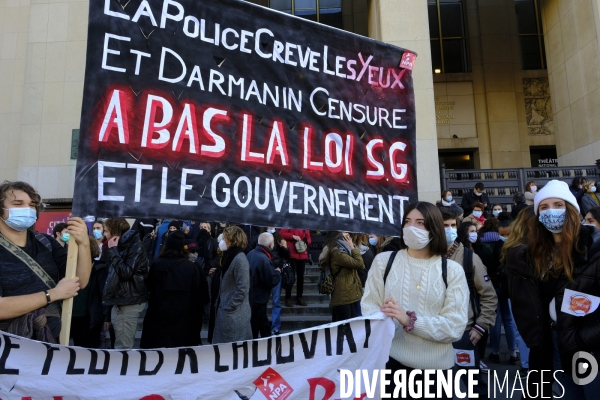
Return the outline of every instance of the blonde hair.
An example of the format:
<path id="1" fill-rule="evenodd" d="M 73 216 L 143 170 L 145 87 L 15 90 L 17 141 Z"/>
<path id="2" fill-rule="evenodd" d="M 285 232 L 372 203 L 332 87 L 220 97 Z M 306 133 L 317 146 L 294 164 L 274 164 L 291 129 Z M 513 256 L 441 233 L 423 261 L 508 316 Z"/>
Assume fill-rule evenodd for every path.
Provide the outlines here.
<path id="1" fill-rule="evenodd" d="M 584 188 L 586 192 L 590 186 L 595 184 L 595 181 L 587 179 L 583 181 L 582 184 L 583 190 Z"/>
<path id="2" fill-rule="evenodd" d="M 224 229 L 223 234 L 223 238 L 229 243 L 228 248 L 238 247 L 244 249 L 246 248 L 248 243 L 246 234 L 242 229 L 236 226 L 231 226 Z"/>

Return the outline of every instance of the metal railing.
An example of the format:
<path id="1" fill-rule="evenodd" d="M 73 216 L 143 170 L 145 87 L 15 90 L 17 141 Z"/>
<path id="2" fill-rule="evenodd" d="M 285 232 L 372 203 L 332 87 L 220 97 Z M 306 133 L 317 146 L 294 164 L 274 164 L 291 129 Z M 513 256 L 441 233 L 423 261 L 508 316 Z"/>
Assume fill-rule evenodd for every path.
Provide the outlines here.
<path id="1" fill-rule="evenodd" d="M 461 196 L 468 191 L 473 189 L 476 183 L 480 182 L 484 184 L 485 190 L 489 197 L 491 204 L 502 204 L 504 208 L 510 211 L 512 207 L 514 194 L 524 192 L 527 182 L 532 181 L 536 182 L 538 190 L 551 180 L 558 180 L 565 181 L 570 185 L 574 177 L 580 176 L 597 182 L 600 177 L 600 159 L 596 161 L 597 165 L 531 168 L 488 169 L 474 170 L 446 170 L 444 163 L 440 165 L 441 190 L 450 190 L 459 205 Z"/>

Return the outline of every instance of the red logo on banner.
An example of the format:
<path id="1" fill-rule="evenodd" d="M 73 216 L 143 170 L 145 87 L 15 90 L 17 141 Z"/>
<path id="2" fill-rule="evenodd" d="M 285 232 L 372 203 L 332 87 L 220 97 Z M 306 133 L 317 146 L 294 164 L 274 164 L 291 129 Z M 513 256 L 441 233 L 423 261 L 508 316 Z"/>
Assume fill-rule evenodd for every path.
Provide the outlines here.
<path id="1" fill-rule="evenodd" d="M 460 364 L 468 364 L 471 362 L 470 355 L 467 353 L 457 353 L 457 363 Z"/>
<path id="2" fill-rule="evenodd" d="M 570 305 L 569 309 L 575 312 L 583 312 L 584 315 L 589 313 L 590 310 L 592 306 L 592 304 L 590 300 L 584 296 L 572 296 L 570 300 Z"/>
<path id="3" fill-rule="evenodd" d="M 412 71 L 413 70 L 414 62 L 416 58 L 416 54 L 406 51 L 403 55 L 400 63 L 399 66 L 401 68 L 407 69 Z"/>
<path id="4" fill-rule="evenodd" d="M 280 374 L 273 369 L 269 367 L 262 375 L 253 382 L 268 400 L 285 400 L 293 393 L 293 389 L 291 387 Z"/>

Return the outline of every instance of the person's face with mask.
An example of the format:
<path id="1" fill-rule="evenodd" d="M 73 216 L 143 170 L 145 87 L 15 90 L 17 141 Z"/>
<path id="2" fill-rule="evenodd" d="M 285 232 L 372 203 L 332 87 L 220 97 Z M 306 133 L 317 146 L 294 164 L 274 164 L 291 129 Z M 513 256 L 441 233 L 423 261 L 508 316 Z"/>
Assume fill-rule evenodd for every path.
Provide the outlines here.
<path id="1" fill-rule="evenodd" d="M 274 227 L 267 227 L 266 230 L 266 232 L 273 234 L 277 233 L 276 232 L 276 228 Z"/>
<path id="2" fill-rule="evenodd" d="M 493 210 L 493 214 L 495 217 L 499 217 L 498 216 L 502 211 L 502 207 L 500 206 L 494 206 Z"/>
<path id="3" fill-rule="evenodd" d="M 511 230 L 511 227 L 509 226 L 507 227 L 499 227 L 498 230 L 501 240 L 506 241 L 506 240 L 510 234 Z"/>
<path id="4" fill-rule="evenodd" d="M 483 215 L 483 210 L 479 207 L 474 207 L 473 210 L 473 216 L 479 218 Z"/>
<path id="5" fill-rule="evenodd" d="M 8 228 L 19 232 L 24 231 L 35 224 L 37 218 L 36 205 L 31 199 L 29 195 L 23 191 L 19 190 L 14 190 L 7 192 L 2 207 L 2 217 L 0 223 L 4 224 Z"/>
<path id="6" fill-rule="evenodd" d="M 103 230 L 103 225 L 100 223 L 96 222 L 95 224 L 94 222 L 92 229 L 92 233 L 94 237 L 96 240 L 100 240 L 102 238 L 104 229 Z"/>
<path id="7" fill-rule="evenodd" d="M 378 242 L 378 236 L 376 235 L 371 234 L 370 236 L 369 234 L 369 245 L 374 246 L 376 246 Z"/>
<path id="8" fill-rule="evenodd" d="M 70 237 L 70 235 L 67 228 L 64 228 L 60 233 L 58 232 L 56 233 L 56 237 L 57 241 L 59 241 L 63 243 L 67 243 L 69 241 Z"/>
<path id="9" fill-rule="evenodd" d="M 443 221 L 444 225 L 447 243 L 448 247 L 452 246 L 455 241 L 457 237 L 457 223 L 456 219 L 448 219 L 450 220 Z"/>
<path id="10" fill-rule="evenodd" d="M 205 223 L 201 223 L 200 225 L 200 229 L 202 229 L 208 232 L 211 232 L 211 229 L 209 224 Z"/>
<path id="11" fill-rule="evenodd" d="M 478 235 L 476 226 L 472 225 L 473 226 L 469 226 L 468 231 L 468 239 L 471 243 L 475 243 L 477 241 Z"/>
<path id="12" fill-rule="evenodd" d="M 551 233 L 562 233 L 562 228 L 565 222 L 566 212 L 566 203 L 563 199 L 557 198 L 549 198 L 540 202 L 538 209 L 538 219 Z"/>
<path id="13" fill-rule="evenodd" d="M 588 212 L 585 217 L 585 224 L 588 225 L 592 225 L 596 227 L 596 229 L 600 230 L 600 221 L 597 221 L 593 216 L 591 212 Z"/>
<path id="14" fill-rule="evenodd" d="M 172 232 L 177 231 L 177 227 L 174 226 L 170 226 L 168 229 L 169 232 Z"/>

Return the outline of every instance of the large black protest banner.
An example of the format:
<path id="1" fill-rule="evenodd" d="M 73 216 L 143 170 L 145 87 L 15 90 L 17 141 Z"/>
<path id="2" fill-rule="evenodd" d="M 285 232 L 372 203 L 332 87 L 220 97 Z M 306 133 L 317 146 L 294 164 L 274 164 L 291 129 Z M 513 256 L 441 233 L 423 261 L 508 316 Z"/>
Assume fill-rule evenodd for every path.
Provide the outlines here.
<path id="1" fill-rule="evenodd" d="M 96 0 L 90 2 L 86 73 L 73 211 L 77 215 L 180 218 L 311 229 L 340 230 L 396 235 L 405 205 L 416 199 L 415 109 L 411 71 L 415 56 L 414 52 L 237 0 L 208 1 L 186 0 Z"/>

